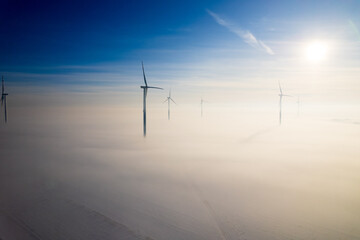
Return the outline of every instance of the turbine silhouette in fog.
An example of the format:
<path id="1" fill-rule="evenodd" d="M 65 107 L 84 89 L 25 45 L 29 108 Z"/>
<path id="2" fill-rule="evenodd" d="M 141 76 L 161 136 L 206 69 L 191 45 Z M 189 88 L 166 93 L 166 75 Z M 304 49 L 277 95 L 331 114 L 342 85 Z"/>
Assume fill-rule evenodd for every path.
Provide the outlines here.
<path id="1" fill-rule="evenodd" d="M 8 93 L 5 93 L 5 88 L 4 79 L 2 75 L 2 89 L 1 102 L 1 106 L 4 106 L 4 112 L 5 124 L 7 121 L 7 97 Z"/>
<path id="2" fill-rule="evenodd" d="M 207 101 L 204 101 L 201 97 L 201 118 L 203 115 L 203 103 Z"/>
<path id="3" fill-rule="evenodd" d="M 171 97 L 171 90 L 169 90 L 169 95 L 165 101 L 163 102 L 166 102 L 167 100 L 168 104 L 168 120 L 170 120 L 170 101 L 171 101 L 176 104 L 176 103 Z"/>
<path id="4" fill-rule="evenodd" d="M 292 96 L 283 94 L 280 83 L 279 81 L 279 87 L 280 93 L 279 95 L 280 99 L 279 104 L 280 111 L 279 112 L 279 125 L 281 125 L 282 119 L 282 97 L 290 97 Z"/>
<path id="5" fill-rule="evenodd" d="M 146 77 L 145 75 L 143 61 L 142 63 L 142 67 L 143 75 L 145 86 L 140 86 L 143 90 L 143 134 L 145 138 L 146 136 L 146 102 L 147 92 L 149 88 L 159 89 L 163 90 L 162 88 L 149 86 L 147 84 Z"/>

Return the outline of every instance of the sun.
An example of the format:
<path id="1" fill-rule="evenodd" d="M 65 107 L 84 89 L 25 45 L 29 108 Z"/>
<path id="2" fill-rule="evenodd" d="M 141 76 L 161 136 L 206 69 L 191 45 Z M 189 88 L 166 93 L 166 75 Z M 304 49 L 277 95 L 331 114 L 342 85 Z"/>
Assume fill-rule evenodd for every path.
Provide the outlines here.
<path id="1" fill-rule="evenodd" d="M 319 41 L 315 41 L 310 43 L 306 46 L 305 52 L 306 56 L 306 57 L 309 61 L 314 62 L 319 62 L 326 59 L 328 48 L 327 44 L 324 42 Z"/>

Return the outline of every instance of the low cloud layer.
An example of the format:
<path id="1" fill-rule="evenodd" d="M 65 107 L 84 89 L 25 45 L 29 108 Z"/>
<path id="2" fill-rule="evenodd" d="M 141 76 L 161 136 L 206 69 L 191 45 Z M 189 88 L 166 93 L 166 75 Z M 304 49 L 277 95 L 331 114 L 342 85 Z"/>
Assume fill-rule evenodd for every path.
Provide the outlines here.
<path id="1" fill-rule="evenodd" d="M 200 106 L 194 111 L 178 105 L 172 109 L 172 120 L 168 121 L 166 104 L 157 109 L 154 98 L 148 98 L 148 135 L 145 140 L 142 136 L 142 105 L 133 108 L 117 106 L 101 101 L 96 105 L 90 100 L 97 97 L 75 92 L 67 94 L 72 104 L 63 104 L 61 97 L 37 95 L 37 99 L 28 98 L 11 102 L 11 118 L 7 124 L 0 124 L 0 198 L 0 239 L 9 239 L 73 239 L 151 239 L 155 240 L 180 239 L 283 239 L 287 236 L 300 236 L 304 239 L 356 239 L 360 237 L 359 222 L 360 209 L 358 202 L 359 142 L 357 125 L 330 121 L 315 121 L 306 115 L 292 116 L 290 111 L 285 111 L 283 125 L 277 126 L 277 111 L 268 114 L 256 111 L 251 107 L 242 110 L 238 107 L 228 111 L 223 108 L 214 108 L 214 101 L 204 105 L 204 116 L 200 117 Z M 29 237 L 16 237 L 19 228 Z M 44 102 L 40 107 L 36 102 Z"/>

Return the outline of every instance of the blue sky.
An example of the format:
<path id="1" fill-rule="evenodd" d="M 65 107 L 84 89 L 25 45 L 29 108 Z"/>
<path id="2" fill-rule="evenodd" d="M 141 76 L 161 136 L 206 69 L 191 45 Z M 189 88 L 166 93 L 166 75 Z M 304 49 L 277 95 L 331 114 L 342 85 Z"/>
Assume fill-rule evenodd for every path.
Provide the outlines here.
<path id="1" fill-rule="evenodd" d="M 183 78 L 193 81 L 204 79 L 216 82 L 219 76 L 225 76 L 230 82 L 237 78 L 258 79 L 266 76 L 276 78 L 293 71 L 298 47 L 304 42 L 314 38 L 329 39 L 347 47 L 336 55 L 337 59 L 346 59 L 353 68 L 359 61 L 359 55 L 354 53 L 359 49 L 359 39 L 355 29 L 360 25 L 360 1 L 195 1 L 185 1 L 100 1 L 2 1 L 0 13 L 1 22 L 0 45 L 2 55 L 0 71 L 7 75 L 10 82 L 37 83 L 41 85 L 61 83 L 68 84 L 74 83 L 104 85 L 114 81 L 118 84 L 128 84 L 141 76 L 140 63 L 144 59 L 146 69 L 153 79 L 161 81 L 178 81 Z M 249 42 L 249 37 L 257 39 Z"/>

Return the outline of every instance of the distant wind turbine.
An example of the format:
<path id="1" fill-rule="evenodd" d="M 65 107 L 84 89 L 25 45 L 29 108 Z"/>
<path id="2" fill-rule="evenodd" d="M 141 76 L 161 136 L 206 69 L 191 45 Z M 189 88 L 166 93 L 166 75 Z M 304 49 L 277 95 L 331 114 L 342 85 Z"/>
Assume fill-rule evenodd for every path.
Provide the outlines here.
<path id="1" fill-rule="evenodd" d="M 170 120 L 170 101 L 171 101 L 176 104 L 176 103 L 171 97 L 171 90 L 169 90 L 169 95 L 165 101 L 164 100 L 164 104 L 167 100 L 168 104 L 168 120 Z"/>
<path id="2" fill-rule="evenodd" d="M 201 118 L 203 115 L 203 103 L 208 101 L 204 101 L 201 97 Z"/>
<path id="3" fill-rule="evenodd" d="M 4 79 L 2 75 L 2 89 L 1 102 L 1 106 L 5 105 L 4 106 L 4 112 L 5 122 L 7 122 L 7 101 L 6 101 L 8 93 L 5 93 L 5 88 Z"/>
<path id="4" fill-rule="evenodd" d="M 280 109 L 279 114 L 279 123 L 281 126 L 282 114 L 282 97 L 290 97 L 292 96 L 283 94 L 280 83 L 279 81 L 279 88 L 280 92 L 279 97 L 280 97 L 279 106 Z"/>
<path id="5" fill-rule="evenodd" d="M 146 102 L 147 92 L 149 88 L 151 88 L 163 90 L 162 88 L 149 86 L 147 84 L 144 68 L 143 61 L 142 63 L 142 67 L 143 75 L 145 86 L 140 86 L 143 90 L 143 134 L 145 138 L 146 136 Z"/>

